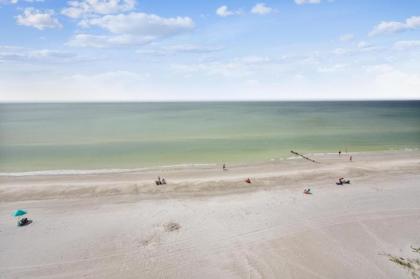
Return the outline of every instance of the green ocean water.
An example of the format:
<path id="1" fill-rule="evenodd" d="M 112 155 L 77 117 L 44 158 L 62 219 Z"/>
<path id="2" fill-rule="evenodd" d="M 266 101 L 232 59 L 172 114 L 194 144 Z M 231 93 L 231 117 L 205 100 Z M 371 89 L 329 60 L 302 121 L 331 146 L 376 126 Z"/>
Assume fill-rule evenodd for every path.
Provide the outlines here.
<path id="1" fill-rule="evenodd" d="M 290 150 L 305 152 L 336 152 L 340 149 L 353 152 L 420 148 L 420 101 L 372 101 L 368 102 L 207 102 L 199 103 L 146 103 L 26 104 L 0 104 L 0 173 L 48 170 L 78 170 L 134 168 L 181 164 L 258 162 L 287 157 Z"/>

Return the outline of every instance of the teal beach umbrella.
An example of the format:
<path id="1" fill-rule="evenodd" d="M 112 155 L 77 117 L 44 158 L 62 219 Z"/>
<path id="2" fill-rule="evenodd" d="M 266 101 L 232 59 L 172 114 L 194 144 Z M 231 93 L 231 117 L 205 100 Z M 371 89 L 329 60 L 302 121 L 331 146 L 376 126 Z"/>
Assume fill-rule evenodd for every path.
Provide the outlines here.
<path id="1" fill-rule="evenodd" d="M 15 217 L 22 216 L 26 214 L 27 214 L 27 212 L 23 210 L 19 209 L 15 211 L 13 215 Z"/>

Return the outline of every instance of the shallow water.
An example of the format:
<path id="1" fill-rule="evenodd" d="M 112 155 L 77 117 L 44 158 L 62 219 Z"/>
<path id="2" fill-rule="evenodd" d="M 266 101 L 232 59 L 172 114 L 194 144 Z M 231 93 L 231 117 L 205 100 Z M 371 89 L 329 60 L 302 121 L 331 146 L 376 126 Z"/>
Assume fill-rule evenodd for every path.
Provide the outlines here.
<path id="1" fill-rule="evenodd" d="M 149 166 L 191 163 L 229 163 L 262 161 L 289 156 L 290 149 L 302 152 L 337 152 L 340 148 L 343 152 L 391 150 L 395 149 L 420 148 L 420 101 L 385 101 L 381 102 L 233 102 L 211 103 L 113 103 L 91 104 L 0 104 L 0 173 L 43 170 L 139 168 Z"/>

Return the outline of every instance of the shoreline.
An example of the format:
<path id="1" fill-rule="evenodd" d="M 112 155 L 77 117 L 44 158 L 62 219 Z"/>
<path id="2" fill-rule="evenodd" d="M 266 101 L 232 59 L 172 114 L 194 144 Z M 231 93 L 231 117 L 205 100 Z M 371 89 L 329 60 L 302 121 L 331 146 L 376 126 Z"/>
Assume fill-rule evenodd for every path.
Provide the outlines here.
<path id="1" fill-rule="evenodd" d="M 317 164 L 298 158 L 266 162 L 255 164 L 241 164 L 228 166 L 228 171 L 223 171 L 219 165 L 207 165 L 174 167 L 168 168 L 151 168 L 125 172 L 109 173 L 70 174 L 11 176 L 0 176 L 0 201 L 6 202 L 30 200 L 87 198 L 109 196 L 135 196 L 141 199 L 154 199 L 167 194 L 179 197 L 209 196 L 238 193 L 276 188 L 288 189 L 320 184 L 334 185 L 338 177 L 344 177 L 354 180 L 378 176 L 389 176 L 393 174 L 408 173 L 418 173 L 420 169 L 420 151 L 407 151 L 369 152 L 352 153 L 354 162 L 350 162 L 346 153 L 340 157 L 336 154 L 305 154 L 321 162 Z M 156 186 L 154 182 L 158 176 L 165 177 L 169 184 L 162 186 Z M 243 183 L 246 178 L 251 178 L 252 184 Z"/>
<path id="2" fill-rule="evenodd" d="M 56 169 L 36 170 L 14 171 L 0 171 L 0 177 L 44 176 L 82 175 L 118 174 L 121 173 L 134 173 L 146 171 L 154 171 L 173 170 L 197 168 L 216 168 L 222 166 L 223 162 L 216 163 L 214 162 L 203 162 L 197 163 L 191 162 L 193 163 L 184 163 L 164 165 L 157 165 L 137 167 L 127 168 L 121 168 L 117 167 L 111 168 L 76 169 L 72 168 L 68 169 Z M 395 149 L 390 149 L 378 151 L 365 151 L 343 152 L 342 157 L 353 155 L 354 156 L 360 155 L 365 156 L 370 155 L 374 156 L 377 154 L 389 154 L 413 152 L 418 152 L 420 149 L 416 147 L 411 148 Z M 289 154 L 289 156 L 272 158 L 268 160 L 241 163 L 239 162 L 232 162 L 228 164 L 234 167 L 256 165 L 262 165 L 291 160 L 302 159 L 298 156 Z M 338 152 L 307 152 L 309 153 L 301 153 L 307 156 L 319 158 L 324 158 L 337 156 Z"/>

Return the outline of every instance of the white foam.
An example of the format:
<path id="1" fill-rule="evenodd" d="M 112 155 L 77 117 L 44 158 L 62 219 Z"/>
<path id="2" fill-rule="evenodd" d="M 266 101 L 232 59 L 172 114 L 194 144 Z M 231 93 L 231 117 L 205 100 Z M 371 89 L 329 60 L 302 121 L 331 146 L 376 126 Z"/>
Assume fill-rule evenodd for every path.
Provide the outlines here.
<path id="1" fill-rule="evenodd" d="M 80 170 L 76 170 L 68 169 L 66 170 L 46 170 L 38 171 L 16 172 L 12 172 L 0 173 L 0 176 L 43 176 L 66 175 L 71 175 L 92 174 L 97 174 L 118 173 L 131 172 L 145 170 L 143 169 L 102 169 Z"/>
<path id="2" fill-rule="evenodd" d="M 19 172 L 0 172 L 0 176 L 10 176 L 14 177 L 27 176 L 50 176 L 73 175 L 90 175 L 101 174 L 124 173 L 137 172 L 151 170 L 167 169 L 184 168 L 194 168 L 203 167 L 216 166 L 216 164 L 178 164 L 176 165 L 170 165 L 155 167 L 144 168 L 112 169 L 94 169 L 82 170 L 72 169 L 50 170 L 33 171 Z"/>

